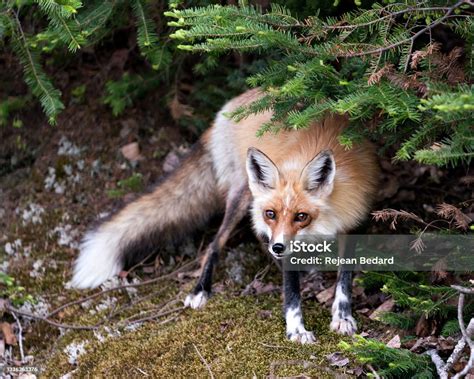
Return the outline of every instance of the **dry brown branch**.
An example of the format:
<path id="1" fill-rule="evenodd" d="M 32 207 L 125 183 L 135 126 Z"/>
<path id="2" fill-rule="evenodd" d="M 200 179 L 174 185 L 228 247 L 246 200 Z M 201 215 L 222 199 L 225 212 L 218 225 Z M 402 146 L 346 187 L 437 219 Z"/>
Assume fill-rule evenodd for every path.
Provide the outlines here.
<path id="1" fill-rule="evenodd" d="M 436 212 L 439 216 L 449 220 L 455 224 L 456 228 L 464 230 L 468 230 L 467 229 L 472 221 L 471 218 L 466 215 L 458 208 L 452 205 L 446 203 L 442 203 L 436 208 Z"/>
<path id="2" fill-rule="evenodd" d="M 418 50 L 413 53 L 410 66 L 412 69 L 416 69 L 421 61 L 425 59 L 427 57 L 434 54 L 434 53 L 439 51 L 441 48 L 441 44 L 439 43 L 431 43 L 433 44 L 429 44 L 425 50 Z"/>
<path id="3" fill-rule="evenodd" d="M 418 216 L 416 214 L 402 210 L 400 211 L 393 209 L 382 209 L 384 210 L 376 211 L 371 213 L 375 221 L 379 221 L 386 222 L 392 220 L 391 225 L 390 223 L 390 228 L 395 230 L 397 222 L 400 219 L 405 221 L 412 220 L 422 224 L 426 225 L 426 222 Z"/>

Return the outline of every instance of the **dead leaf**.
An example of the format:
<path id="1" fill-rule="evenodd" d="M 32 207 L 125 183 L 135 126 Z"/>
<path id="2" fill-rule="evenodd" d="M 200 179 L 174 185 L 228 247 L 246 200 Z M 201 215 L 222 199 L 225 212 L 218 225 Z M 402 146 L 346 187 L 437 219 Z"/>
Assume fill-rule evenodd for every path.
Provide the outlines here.
<path id="1" fill-rule="evenodd" d="M 361 286 L 354 286 L 352 290 L 352 296 L 357 297 L 361 296 L 365 296 L 365 291 L 363 287 Z"/>
<path id="2" fill-rule="evenodd" d="M 122 127 L 120 131 L 120 137 L 125 139 L 127 137 L 134 131 L 137 131 L 139 128 L 138 122 L 134 119 L 130 118 L 125 120 L 120 121 L 120 123 Z"/>
<path id="3" fill-rule="evenodd" d="M 272 311 L 268 310 L 260 310 L 258 314 L 259 317 L 263 319 L 267 319 L 272 317 Z"/>
<path id="4" fill-rule="evenodd" d="M 452 351 L 457 343 L 453 337 L 439 337 L 438 341 L 438 345 L 437 350 L 442 351 Z"/>
<path id="5" fill-rule="evenodd" d="M 316 299 L 317 299 L 319 303 L 324 304 L 326 303 L 333 298 L 336 286 L 336 284 L 335 282 L 332 286 L 327 288 L 316 295 Z"/>
<path id="6" fill-rule="evenodd" d="M 441 258 L 433 265 L 430 278 L 433 283 L 441 282 L 447 278 L 448 277 L 447 266 L 446 258 Z"/>
<path id="7" fill-rule="evenodd" d="M 201 271 L 201 269 L 197 269 L 197 270 L 188 271 L 184 271 L 177 274 L 178 279 L 199 278 L 197 277 L 200 277 Z"/>
<path id="8" fill-rule="evenodd" d="M 377 308 L 372 313 L 369 317 L 372 320 L 378 320 L 381 314 L 385 312 L 389 312 L 394 309 L 395 304 L 394 300 L 391 298 L 389 298 Z"/>
<path id="9" fill-rule="evenodd" d="M 147 274 L 151 274 L 155 273 L 155 267 L 151 266 L 146 266 L 142 268 L 143 272 Z"/>
<path id="10" fill-rule="evenodd" d="M 419 318 L 415 330 L 416 335 L 420 337 L 425 337 L 430 335 L 431 333 L 432 328 L 430 327 L 430 323 L 424 314 Z"/>
<path id="11" fill-rule="evenodd" d="M 369 313 L 370 311 L 370 309 L 366 307 L 358 310 L 356 310 L 356 313 L 360 314 L 364 314 L 364 315 Z"/>
<path id="12" fill-rule="evenodd" d="M 126 145 L 121 148 L 121 152 L 124 157 L 128 160 L 132 162 L 136 162 L 144 159 L 144 158 L 140 153 L 138 142 L 133 142 L 131 143 Z"/>
<path id="13" fill-rule="evenodd" d="M 267 283 L 262 282 L 261 280 L 255 279 L 242 291 L 242 295 L 257 295 L 269 293 L 279 291 L 280 288 L 271 282 Z"/>
<path id="14" fill-rule="evenodd" d="M 231 320 L 227 320 L 229 321 L 224 321 L 220 323 L 220 332 L 223 333 L 230 327 L 234 325 L 234 322 Z"/>
<path id="15" fill-rule="evenodd" d="M 119 49 L 114 52 L 111 57 L 108 65 L 108 69 L 117 68 L 121 71 L 123 71 L 125 65 L 128 59 L 130 53 L 129 49 Z"/>
<path id="16" fill-rule="evenodd" d="M 5 342 L 8 345 L 12 345 L 16 346 L 17 344 L 17 340 L 15 335 L 13 332 L 11 324 L 6 322 L 2 322 L 0 325 L 0 328 L 3 334 Z"/>
<path id="17" fill-rule="evenodd" d="M 397 193 L 399 188 L 399 184 L 398 179 L 394 176 L 389 176 L 384 181 L 383 185 L 380 186 L 378 196 L 379 199 L 387 199 L 392 197 Z"/>
<path id="18" fill-rule="evenodd" d="M 397 349 L 401 347 L 401 342 L 400 337 L 399 335 L 395 335 L 387 344 L 386 346 L 391 348 L 395 348 Z"/>
<path id="19" fill-rule="evenodd" d="M 180 102 L 178 97 L 177 93 L 169 103 L 168 106 L 169 107 L 172 118 L 176 121 L 180 120 L 183 117 L 191 117 L 193 114 L 193 108 Z"/>
<path id="20" fill-rule="evenodd" d="M 405 202 L 414 201 L 416 198 L 415 192 L 411 190 L 406 190 L 402 189 L 404 190 L 400 190 L 394 200 L 394 202 L 399 202 L 403 203 Z"/>
<path id="21" fill-rule="evenodd" d="M 335 352 L 325 356 L 328 359 L 331 366 L 343 367 L 347 365 L 349 363 L 349 359 L 348 358 L 343 356 L 342 353 L 338 352 Z"/>
<path id="22" fill-rule="evenodd" d="M 430 337 L 423 337 L 418 339 L 413 345 L 410 349 L 410 351 L 417 353 L 421 353 L 422 352 L 433 348 L 437 348 L 438 342 L 437 338 L 432 336 L 428 336 Z"/>

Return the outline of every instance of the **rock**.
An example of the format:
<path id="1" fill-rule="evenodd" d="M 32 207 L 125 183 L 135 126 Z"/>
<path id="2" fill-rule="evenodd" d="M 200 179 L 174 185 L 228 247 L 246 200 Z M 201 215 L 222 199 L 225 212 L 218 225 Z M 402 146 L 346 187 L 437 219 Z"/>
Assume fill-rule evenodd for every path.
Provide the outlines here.
<path id="1" fill-rule="evenodd" d="M 140 153 L 139 145 L 138 142 L 133 142 L 131 143 L 126 145 L 121 148 L 121 152 L 124 157 L 128 160 L 132 162 L 136 162 L 144 159 L 144 158 Z"/>
<path id="2" fill-rule="evenodd" d="M 400 337 L 399 335 L 395 335 L 387 344 L 387 347 L 393 348 L 397 348 L 397 349 L 401 347 L 401 342 Z"/>

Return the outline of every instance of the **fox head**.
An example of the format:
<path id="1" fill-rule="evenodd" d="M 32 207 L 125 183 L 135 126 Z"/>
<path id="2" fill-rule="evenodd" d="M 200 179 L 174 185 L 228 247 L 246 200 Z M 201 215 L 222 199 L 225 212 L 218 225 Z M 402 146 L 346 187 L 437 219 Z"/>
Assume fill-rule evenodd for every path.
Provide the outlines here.
<path id="1" fill-rule="evenodd" d="M 335 234 L 335 226 L 330 223 L 325 215 L 330 209 L 328 198 L 333 191 L 336 166 L 332 151 L 328 150 L 322 151 L 299 169 L 296 164 L 289 170 L 280 170 L 268 156 L 258 149 L 250 147 L 247 154 L 246 167 L 249 183 L 249 187 L 253 196 L 252 213 L 253 224 L 257 234 L 269 242 L 268 249 L 271 254 L 277 258 L 282 258 L 286 250 L 288 241 L 296 236 L 307 235 L 326 235 Z"/>

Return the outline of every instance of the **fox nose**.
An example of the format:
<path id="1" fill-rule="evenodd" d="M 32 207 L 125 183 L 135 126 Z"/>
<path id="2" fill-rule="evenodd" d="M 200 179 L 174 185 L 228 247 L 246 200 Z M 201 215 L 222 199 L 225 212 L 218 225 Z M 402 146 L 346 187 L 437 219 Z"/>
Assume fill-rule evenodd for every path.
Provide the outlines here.
<path id="1" fill-rule="evenodd" d="M 282 255 L 285 250 L 285 245 L 284 245 L 281 243 L 276 243 L 272 245 L 272 249 L 274 253 L 280 255 L 281 253 Z"/>

